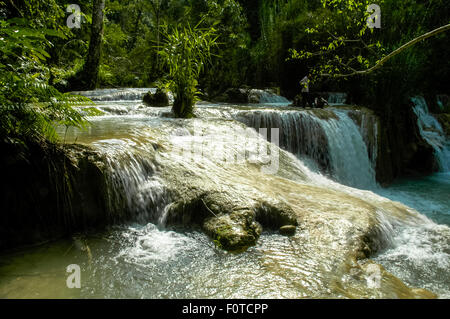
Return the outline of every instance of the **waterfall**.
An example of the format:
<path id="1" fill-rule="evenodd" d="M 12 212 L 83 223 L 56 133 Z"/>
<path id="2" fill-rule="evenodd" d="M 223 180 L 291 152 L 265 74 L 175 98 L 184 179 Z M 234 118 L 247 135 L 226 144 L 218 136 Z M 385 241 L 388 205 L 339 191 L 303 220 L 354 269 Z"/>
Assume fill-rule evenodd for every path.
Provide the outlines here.
<path id="1" fill-rule="evenodd" d="M 170 197 L 164 185 L 164 183 L 157 174 L 157 169 L 153 157 L 154 150 L 151 144 L 147 145 L 140 145 L 130 139 L 110 139 L 94 142 L 92 145 L 100 152 L 105 155 L 106 160 L 105 167 L 105 171 L 108 187 L 108 201 L 107 206 L 111 214 L 119 215 L 124 213 L 128 215 L 128 219 L 140 222 L 147 222 L 150 220 L 158 224 L 164 224 L 161 218 L 165 208 L 170 203 Z"/>
<path id="2" fill-rule="evenodd" d="M 366 129 L 363 125 L 359 127 L 349 116 L 349 111 L 341 110 L 327 110 L 295 111 L 266 109 L 261 111 L 257 110 L 233 112 L 232 117 L 257 130 L 261 128 L 279 128 L 279 146 L 303 159 L 311 160 L 317 165 L 321 172 L 330 175 L 339 182 L 350 186 L 368 189 L 376 188 L 375 174 L 376 142 L 371 145 L 370 159 L 368 148 L 361 132 Z"/>
<path id="3" fill-rule="evenodd" d="M 329 172 L 330 164 L 330 156 L 328 150 L 326 133 L 320 120 L 311 113 L 307 112 L 287 111 L 264 110 L 260 111 L 240 112 L 236 114 L 235 119 L 258 131 L 261 128 L 267 128 L 269 132 L 271 128 L 279 128 L 279 146 L 299 157 L 306 157 L 316 163 L 322 171 Z"/>
<path id="4" fill-rule="evenodd" d="M 334 111 L 339 116 L 339 120 L 322 121 L 327 133 L 329 147 L 331 156 L 334 175 L 338 181 L 344 184 L 358 188 L 369 189 L 374 188 L 376 185 L 374 168 L 369 158 L 367 148 L 362 136 L 357 126 L 348 115 L 347 111 Z"/>
<path id="5" fill-rule="evenodd" d="M 155 88 L 125 88 L 121 89 L 101 89 L 90 91 L 80 91 L 70 92 L 73 94 L 81 95 L 87 97 L 93 101 L 131 101 L 142 100 L 143 96 L 149 91 L 155 94 L 156 90 Z"/>
<path id="6" fill-rule="evenodd" d="M 378 123 L 374 114 L 364 109 L 344 108 L 304 109 L 253 105 L 241 106 L 198 104 L 195 119 L 175 119 L 140 107 L 140 102 L 128 101 L 136 106 L 125 109 L 123 113 L 90 118 L 92 125 L 86 132 L 74 129 L 57 131 L 67 140 L 78 143 L 66 147 L 74 166 L 75 204 L 89 202 L 97 205 L 80 205 L 74 221 L 107 221 L 112 224 L 138 220 L 139 225 L 123 225 L 86 239 L 86 246 L 93 252 L 83 282 L 82 297 L 200 298 L 215 297 L 231 298 L 254 297 L 262 298 L 286 296 L 291 298 L 338 297 L 405 297 L 430 296 L 418 289 L 410 289 L 370 260 L 377 262 L 412 287 L 427 288 L 447 298 L 449 293 L 449 227 L 437 224 L 397 201 L 393 202 L 372 192 L 352 187 L 374 190 L 376 186 L 374 170 L 376 160 Z M 34 291 L 23 287 L 47 286 L 48 276 L 36 275 L 36 267 L 22 266 L 38 264 L 24 254 L 23 264 L 1 263 L 0 272 L 17 278 L 3 283 L 4 291 Z M 69 244 L 61 249 L 46 249 L 42 259 L 49 260 L 48 265 L 38 267 L 53 274 L 57 262 L 64 269 L 78 253 Z M 439 138 L 427 135 L 433 132 L 442 138 L 442 130 L 429 115 L 425 104 L 418 101 L 417 111 L 423 135 L 435 142 Z M 220 253 L 210 241 L 220 242 L 223 235 L 246 244 L 259 243 L 240 255 Z M 125 97 L 113 90 L 88 93 L 112 108 L 127 105 L 124 101 L 108 102 L 110 98 Z M 296 234 L 287 239 L 276 232 L 280 225 L 292 224 L 292 215 L 299 219 Z M 260 128 L 279 130 L 279 143 L 258 132 Z M 379 274 L 382 285 L 375 290 L 367 284 L 374 274 Z M 277 169 L 269 173 L 262 168 L 275 161 Z M 314 171 L 304 163 L 306 158 L 318 166 Z M 16 273 L 20 269 L 30 269 L 31 276 Z M 204 236 L 194 224 L 198 224 L 211 239 Z M 271 289 L 267 290 L 267 282 L 273 282 Z M 67 278 L 57 277 L 56 284 Z M 34 223 L 31 229 L 41 231 Z M 318 174 L 318 170 L 334 179 Z M 268 231 L 261 234 L 261 226 Z"/>
<path id="7" fill-rule="evenodd" d="M 290 102 L 286 98 L 269 91 L 268 90 L 252 89 L 249 93 L 249 99 L 250 101 L 254 101 L 263 104 L 289 104 Z"/>
<path id="8" fill-rule="evenodd" d="M 433 147 L 436 159 L 439 165 L 440 171 L 446 172 L 450 172 L 450 140 L 447 139 L 441 125 L 429 112 L 425 99 L 422 97 L 413 97 L 411 99 L 414 104 L 413 110 L 417 116 L 417 121 L 420 133 L 424 140 Z"/>
<path id="9" fill-rule="evenodd" d="M 376 164 L 378 152 L 378 142 L 379 122 L 378 117 L 374 115 L 372 111 L 368 109 L 363 108 L 358 110 L 348 110 L 347 113 L 352 119 L 359 128 L 360 133 L 367 147 L 368 155 L 371 162 L 373 168 L 376 169 Z"/>

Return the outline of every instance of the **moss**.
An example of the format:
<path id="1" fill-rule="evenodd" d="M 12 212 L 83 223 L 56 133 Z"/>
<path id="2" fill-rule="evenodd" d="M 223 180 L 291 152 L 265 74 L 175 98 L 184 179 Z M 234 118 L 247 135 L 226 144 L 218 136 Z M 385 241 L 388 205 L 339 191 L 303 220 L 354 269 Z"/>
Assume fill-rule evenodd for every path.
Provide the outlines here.
<path id="1" fill-rule="evenodd" d="M 250 218 L 244 212 L 235 212 L 230 215 L 222 215 L 206 219 L 203 225 L 203 228 L 207 234 L 211 237 L 216 245 L 220 248 L 230 251 L 242 251 L 255 244 L 261 233 L 262 229 L 260 225 Z"/>
<path id="2" fill-rule="evenodd" d="M 290 206 L 283 202 L 279 201 L 275 203 L 265 201 L 256 205 L 255 210 L 256 220 L 264 226 L 268 228 L 277 229 L 283 226 L 289 225 L 298 226 L 297 216 L 293 209 Z"/>

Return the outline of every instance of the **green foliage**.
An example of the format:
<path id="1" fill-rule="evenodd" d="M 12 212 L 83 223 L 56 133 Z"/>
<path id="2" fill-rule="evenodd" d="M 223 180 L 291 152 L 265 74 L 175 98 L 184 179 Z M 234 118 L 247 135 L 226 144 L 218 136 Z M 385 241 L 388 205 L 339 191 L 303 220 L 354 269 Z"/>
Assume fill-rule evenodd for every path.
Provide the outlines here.
<path id="1" fill-rule="evenodd" d="M 372 2 L 368 0 L 364 1 L 342 0 L 321 0 L 322 6 L 314 12 L 313 18 L 309 20 L 305 27 L 305 37 L 309 45 L 305 46 L 300 50 L 293 48 L 290 49 L 290 58 L 295 59 L 299 59 L 310 60 L 310 64 L 315 66 L 311 69 L 314 76 L 327 75 L 333 76 L 351 73 L 357 70 L 361 70 L 368 69 L 376 60 L 382 56 L 382 44 L 372 36 L 376 29 L 372 29 L 367 26 L 367 22 L 369 15 L 367 8 Z M 377 4 L 382 5 L 384 1 L 378 1 Z"/>
<path id="2" fill-rule="evenodd" d="M 445 79 L 450 70 L 447 57 L 450 53 L 447 35 L 442 35 L 414 47 L 384 65 L 382 70 L 366 78 L 346 79 L 334 78 L 334 75 L 367 69 L 389 52 L 422 33 L 448 23 L 447 4 L 442 0 L 421 1 L 415 0 L 381 0 L 375 2 L 382 7 L 382 29 L 368 29 L 366 23 L 368 14 L 365 7 L 373 1 L 335 0 L 106 0 L 102 57 L 99 73 L 99 86 L 104 87 L 148 87 L 165 78 L 172 80 L 165 58 L 158 54 L 160 44 L 166 40 L 164 32 L 173 32 L 163 26 L 197 25 L 202 20 L 204 25 L 213 26 L 221 44 L 211 48 L 208 67 L 204 66 L 195 78 L 195 90 L 191 88 L 186 96 L 196 96 L 201 90 L 204 98 L 217 96 L 230 87 L 250 86 L 263 87 L 281 86 L 282 94 L 292 97 L 300 91 L 299 81 L 311 68 L 316 75 L 326 74 L 330 77 L 317 77 L 312 89 L 351 91 L 353 96 L 365 96 L 363 102 L 377 100 L 384 85 L 394 79 L 392 83 L 401 82 L 399 96 L 411 91 L 448 92 Z M 68 29 L 65 24 L 68 15 L 65 11 L 68 2 L 57 0 L 19 0 L 15 1 L 1 1 L 6 7 L 1 32 L 13 18 L 26 19 L 24 23 L 12 24 L 21 30 L 1 37 L 11 40 L 0 40 L 3 56 L 8 55 L 7 60 L 2 57 L 3 70 L 13 73 L 21 78 L 27 72 L 38 77 L 27 81 L 47 83 L 61 91 L 84 89 L 76 80 L 82 71 L 88 52 L 92 4 L 92 0 L 78 0 L 83 16 L 81 29 Z M 8 64 L 23 68 L 14 72 Z M 24 55 L 28 62 L 22 65 Z"/>
<path id="3" fill-rule="evenodd" d="M 67 94 L 63 94 L 47 83 L 50 72 L 48 67 L 43 63 L 50 57 L 46 49 L 51 45 L 46 37 L 51 36 L 65 37 L 62 33 L 54 30 L 41 28 L 35 29 L 28 27 L 28 20 L 21 18 L 15 18 L 0 22 L 0 40 L 3 44 L 0 49 L 0 135 L 3 141 L 7 140 L 18 142 L 29 139 L 44 138 L 54 141 L 57 139 L 55 132 L 55 125 L 62 125 L 83 127 L 86 123 L 82 115 L 70 106 L 76 103 L 85 103 L 89 101 L 85 98 Z"/>
<path id="4" fill-rule="evenodd" d="M 248 26 L 246 17 L 240 4 L 235 0 L 229 0 L 199 1 L 192 1 L 192 9 L 195 13 L 192 15 L 191 24 L 195 24 L 202 19 L 206 25 L 213 25 L 220 40 L 220 46 L 213 49 L 213 53 L 211 65 L 205 69 L 200 78 L 199 82 L 201 87 L 211 96 L 221 93 L 230 87 L 238 87 L 246 83 L 247 79 L 252 71 L 249 64 L 250 58 L 250 38 L 247 31 Z"/>
<path id="5" fill-rule="evenodd" d="M 175 115 L 179 117 L 189 118 L 193 116 L 193 107 L 198 98 L 199 91 L 197 87 L 199 78 L 201 73 L 204 69 L 205 65 L 210 63 L 212 54 L 211 49 L 217 45 L 217 34 L 215 28 L 200 28 L 198 24 L 192 28 L 189 23 L 184 27 L 180 27 L 170 28 L 164 25 L 163 36 L 163 42 L 158 52 L 168 69 L 168 77 L 166 80 L 166 87 L 174 93 L 175 97 L 173 108 Z"/>

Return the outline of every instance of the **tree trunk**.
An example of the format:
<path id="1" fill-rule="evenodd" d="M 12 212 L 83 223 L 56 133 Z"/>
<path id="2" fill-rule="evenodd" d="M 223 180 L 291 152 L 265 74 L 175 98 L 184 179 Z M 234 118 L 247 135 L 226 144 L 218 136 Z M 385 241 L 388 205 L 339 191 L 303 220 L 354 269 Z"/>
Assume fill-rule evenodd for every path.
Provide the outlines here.
<path id="1" fill-rule="evenodd" d="M 98 76 L 100 63 L 101 53 L 101 46 L 103 34 L 103 21 L 105 4 L 105 0 L 93 0 L 92 22 L 90 43 L 89 44 L 89 50 L 87 60 L 84 66 L 84 76 L 85 81 L 86 89 L 96 89 L 98 82 Z"/>

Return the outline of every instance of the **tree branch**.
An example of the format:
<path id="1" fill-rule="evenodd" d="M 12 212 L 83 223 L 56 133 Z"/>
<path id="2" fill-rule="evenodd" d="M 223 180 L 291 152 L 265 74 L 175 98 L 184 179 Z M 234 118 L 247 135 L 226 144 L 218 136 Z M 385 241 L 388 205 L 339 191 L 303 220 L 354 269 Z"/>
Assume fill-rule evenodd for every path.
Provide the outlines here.
<path id="1" fill-rule="evenodd" d="M 320 76 L 325 77 L 348 77 L 358 75 L 364 75 L 372 72 L 380 68 L 385 63 L 392 58 L 408 48 L 419 42 L 436 35 L 443 32 L 450 30 L 450 24 L 447 24 L 422 35 L 412 40 L 393 51 L 389 54 L 380 60 L 372 67 L 366 70 L 355 71 L 351 73 L 347 74 L 320 74 Z"/>

